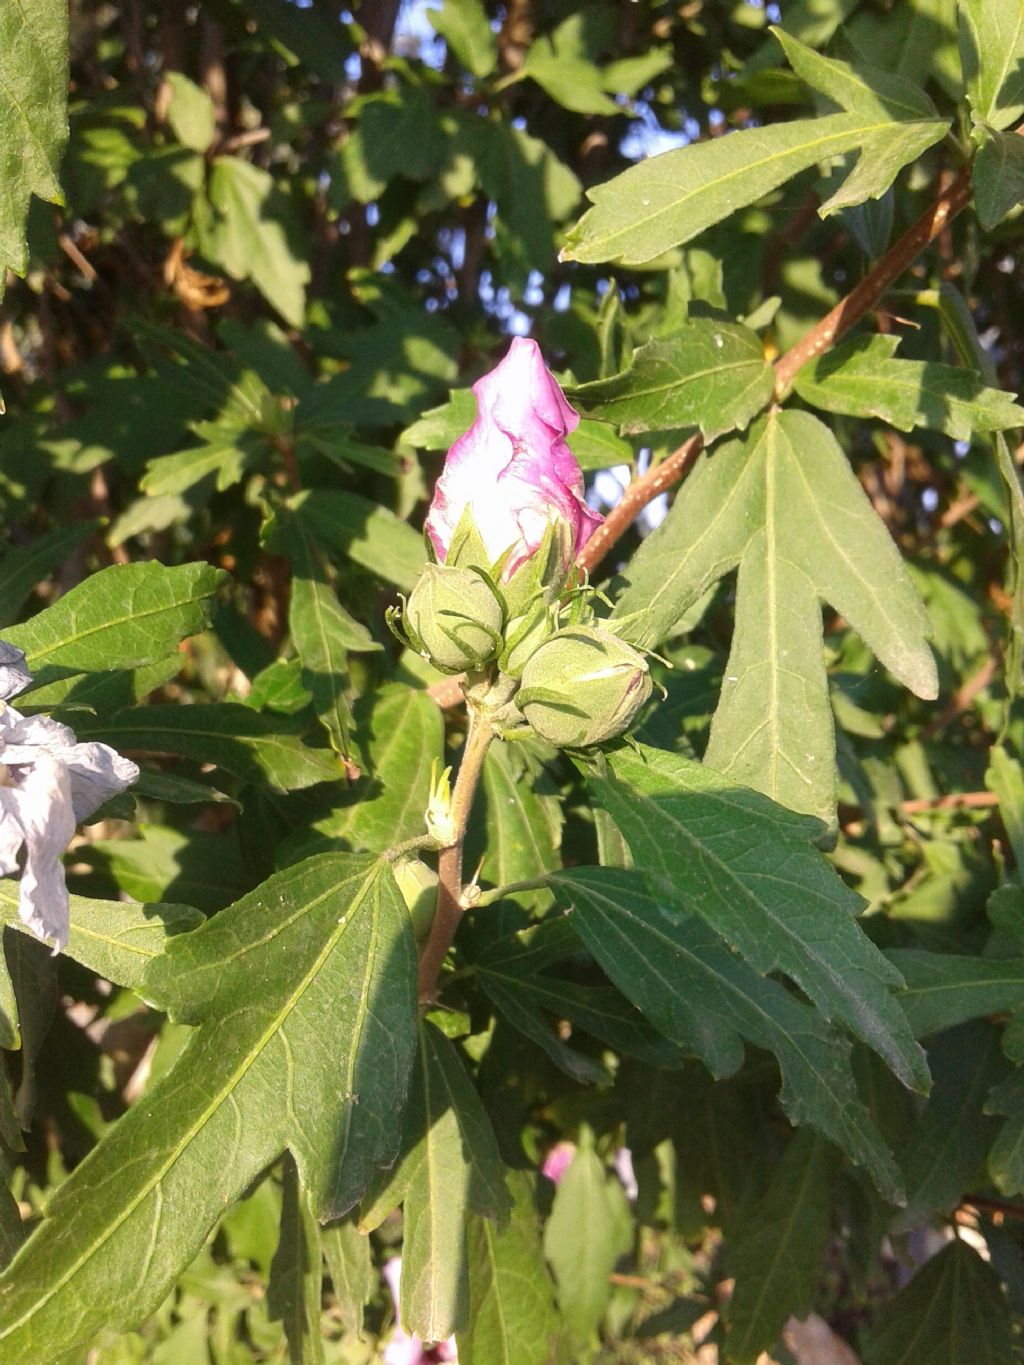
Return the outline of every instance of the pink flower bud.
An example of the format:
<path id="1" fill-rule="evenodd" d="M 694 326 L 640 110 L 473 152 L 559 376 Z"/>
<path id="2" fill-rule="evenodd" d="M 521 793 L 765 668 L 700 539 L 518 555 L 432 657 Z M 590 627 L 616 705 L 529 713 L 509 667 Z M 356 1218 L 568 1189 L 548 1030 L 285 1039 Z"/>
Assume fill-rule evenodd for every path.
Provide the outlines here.
<path id="1" fill-rule="evenodd" d="M 426 529 L 440 560 L 445 561 L 454 532 L 467 506 L 492 563 L 509 550 L 501 575 L 505 581 L 538 550 L 552 521 L 566 524 L 572 563 L 602 519 L 583 502 L 584 483 L 580 467 L 564 439 L 581 420 L 546 367 L 536 341 L 515 337 L 504 359 L 473 386 L 478 411 L 475 423 L 449 450 L 426 521 Z"/>

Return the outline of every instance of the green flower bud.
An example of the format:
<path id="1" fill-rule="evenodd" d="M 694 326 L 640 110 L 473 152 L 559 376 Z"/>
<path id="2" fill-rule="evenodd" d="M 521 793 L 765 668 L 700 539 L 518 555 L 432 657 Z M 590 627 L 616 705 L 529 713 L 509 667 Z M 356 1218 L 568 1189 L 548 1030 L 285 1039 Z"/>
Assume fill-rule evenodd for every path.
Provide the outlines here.
<path id="1" fill-rule="evenodd" d="M 438 875 L 418 858 L 408 858 L 397 861 L 393 868 L 397 884 L 409 911 L 416 940 L 421 941 L 428 936 L 432 925 L 436 906 Z"/>
<path id="2" fill-rule="evenodd" d="M 441 670 L 452 674 L 479 668 L 493 658 L 501 646 L 503 608 L 497 594 L 485 577 L 472 570 L 437 564 L 427 564 L 405 607 L 402 620 L 414 648 Z"/>
<path id="3" fill-rule="evenodd" d="M 520 678 L 528 660 L 536 651 L 554 632 L 553 614 L 541 601 L 529 613 L 511 620 L 505 634 L 505 647 L 499 660 L 499 665 L 503 673 L 512 678 Z"/>
<path id="4" fill-rule="evenodd" d="M 544 740 L 560 748 L 583 748 L 602 743 L 623 733 L 651 694 L 652 684 L 645 658 L 605 628 L 582 625 L 561 629 L 534 652 L 526 664 L 516 702 L 532 728 Z"/>

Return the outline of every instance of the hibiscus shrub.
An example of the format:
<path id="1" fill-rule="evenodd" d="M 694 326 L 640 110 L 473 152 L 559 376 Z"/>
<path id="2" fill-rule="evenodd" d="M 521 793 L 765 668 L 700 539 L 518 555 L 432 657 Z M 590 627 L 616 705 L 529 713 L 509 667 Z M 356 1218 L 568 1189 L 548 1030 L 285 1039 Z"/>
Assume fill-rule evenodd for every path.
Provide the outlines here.
<path id="1" fill-rule="evenodd" d="M 0 1365 L 154 1362 L 605 1362 L 860 1359 L 867 1365 L 1005 1364 L 1024 1355 L 1024 576 L 1020 203 L 1024 201 L 1024 28 L 1020 0 L 620 0 L 75 0 L 0 4 L 0 379 L 0 864 L 5 953 L 0 958 Z"/>

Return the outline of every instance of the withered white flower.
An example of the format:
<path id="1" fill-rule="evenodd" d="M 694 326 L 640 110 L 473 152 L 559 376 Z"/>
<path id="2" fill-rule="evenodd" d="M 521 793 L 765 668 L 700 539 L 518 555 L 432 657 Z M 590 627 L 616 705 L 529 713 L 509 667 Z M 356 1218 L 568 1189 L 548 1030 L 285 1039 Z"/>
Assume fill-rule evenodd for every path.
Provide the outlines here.
<path id="1" fill-rule="evenodd" d="M 5 702 L 32 681 L 22 651 L 0 640 L 0 875 L 7 876 L 20 872 L 19 917 L 39 938 L 52 940 L 55 953 L 67 945 L 69 929 L 69 899 L 61 860 L 79 822 L 93 814 L 103 803 L 135 782 L 139 775 L 138 766 L 103 743 L 79 743 L 72 729 L 45 716 L 26 717 Z"/>

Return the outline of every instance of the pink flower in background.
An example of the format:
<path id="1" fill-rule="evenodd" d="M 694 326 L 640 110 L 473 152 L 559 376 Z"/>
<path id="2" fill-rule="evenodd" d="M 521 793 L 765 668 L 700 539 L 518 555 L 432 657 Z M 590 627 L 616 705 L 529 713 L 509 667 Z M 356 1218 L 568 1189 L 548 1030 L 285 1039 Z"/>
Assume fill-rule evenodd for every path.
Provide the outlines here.
<path id="1" fill-rule="evenodd" d="M 576 1151 L 576 1143 L 567 1140 L 563 1140 L 556 1143 L 548 1152 L 541 1166 L 541 1173 L 555 1183 L 559 1183 L 575 1157 Z"/>
<path id="2" fill-rule="evenodd" d="M 506 580 L 538 549 L 552 520 L 563 520 L 571 532 L 573 560 L 603 519 L 583 502 L 584 483 L 581 470 L 565 439 L 581 420 L 546 367 L 536 341 L 516 337 L 502 362 L 473 385 L 478 411 L 475 423 L 450 448 L 426 521 L 426 530 L 442 563 L 465 507 L 469 506 L 478 531 L 493 562 L 507 550 L 512 550 L 502 572 Z"/>

